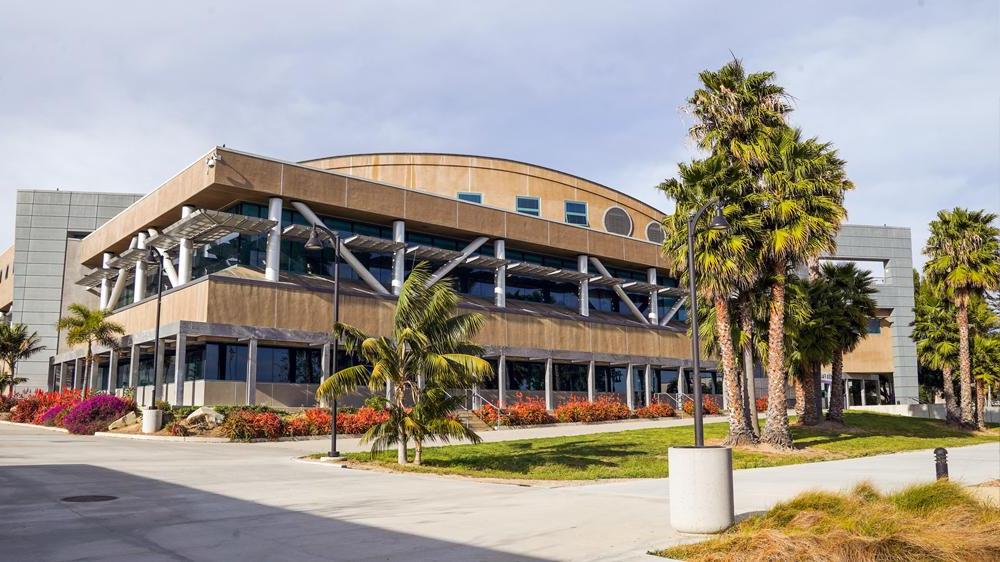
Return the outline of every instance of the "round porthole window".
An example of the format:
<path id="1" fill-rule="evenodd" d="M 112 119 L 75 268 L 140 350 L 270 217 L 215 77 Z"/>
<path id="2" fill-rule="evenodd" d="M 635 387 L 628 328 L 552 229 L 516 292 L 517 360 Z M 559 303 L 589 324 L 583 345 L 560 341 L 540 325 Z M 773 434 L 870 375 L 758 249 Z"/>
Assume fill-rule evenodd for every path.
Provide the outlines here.
<path id="1" fill-rule="evenodd" d="M 628 213 L 623 209 L 619 207 L 612 207 L 605 212 L 604 219 L 604 226 L 606 231 L 612 233 L 627 236 L 631 235 L 633 228 L 633 223 Z"/>
<path id="2" fill-rule="evenodd" d="M 654 221 L 649 223 L 646 229 L 646 234 L 647 240 L 661 245 L 665 239 L 665 234 L 661 225 L 657 222 Z"/>

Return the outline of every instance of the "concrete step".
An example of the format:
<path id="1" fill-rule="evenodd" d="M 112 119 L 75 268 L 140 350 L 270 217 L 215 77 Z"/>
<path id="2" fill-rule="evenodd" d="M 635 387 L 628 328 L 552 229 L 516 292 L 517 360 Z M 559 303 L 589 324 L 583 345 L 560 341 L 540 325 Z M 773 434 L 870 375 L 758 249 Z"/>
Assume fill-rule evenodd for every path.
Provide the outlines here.
<path id="1" fill-rule="evenodd" d="M 487 424 L 480 418 L 472 412 L 467 410 L 458 410 L 456 413 L 458 418 L 476 432 L 489 431 L 494 430 L 494 428 Z"/>

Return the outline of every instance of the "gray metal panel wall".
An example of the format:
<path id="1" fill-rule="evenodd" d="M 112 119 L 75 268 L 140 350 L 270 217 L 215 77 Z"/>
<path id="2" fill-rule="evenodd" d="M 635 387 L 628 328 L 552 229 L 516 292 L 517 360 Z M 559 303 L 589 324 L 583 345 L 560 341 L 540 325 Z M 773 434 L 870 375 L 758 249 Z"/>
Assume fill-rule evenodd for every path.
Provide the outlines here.
<path id="1" fill-rule="evenodd" d="M 46 350 L 18 364 L 18 375 L 27 378 L 28 382 L 18 386 L 19 391 L 46 387 L 49 358 L 59 351 L 59 336 L 55 326 L 62 311 L 68 303 L 63 302 L 67 290 L 64 281 L 67 240 L 71 233 L 89 233 L 141 197 L 135 194 L 101 193 L 37 190 L 18 190 L 16 202 L 14 279 L 14 292 L 10 321 L 27 324 L 30 330 L 38 333 Z"/>
<path id="2" fill-rule="evenodd" d="M 914 302 L 913 271 L 911 234 L 909 228 L 881 226 L 843 225 L 837 239 L 837 249 L 833 257 L 838 258 L 864 260 L 882 260 L 885 264 L 885 283 L 880 285 L 876 300 L 880 308 L 893 309 L 891 313 L 894 365 L 893 375 L 896 399 L 901 404 L 918 403 L 917 357 L 914 343 L 911 338 Z"/>

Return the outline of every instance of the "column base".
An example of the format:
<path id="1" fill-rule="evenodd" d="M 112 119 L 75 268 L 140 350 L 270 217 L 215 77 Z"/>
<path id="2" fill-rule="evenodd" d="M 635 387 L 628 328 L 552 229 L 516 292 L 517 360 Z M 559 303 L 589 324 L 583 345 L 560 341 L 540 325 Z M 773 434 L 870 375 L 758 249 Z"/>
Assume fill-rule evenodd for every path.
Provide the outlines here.
<path id="1" fill-rule="evenodd" d="M 669 497 L 671 526 L 680 533 L 709 534 L 722 532 L 734 524 L 734 505 L 732 459 L 732 450 L 727 447 L 670 447 L 668 451 L 669 475 Z"/>

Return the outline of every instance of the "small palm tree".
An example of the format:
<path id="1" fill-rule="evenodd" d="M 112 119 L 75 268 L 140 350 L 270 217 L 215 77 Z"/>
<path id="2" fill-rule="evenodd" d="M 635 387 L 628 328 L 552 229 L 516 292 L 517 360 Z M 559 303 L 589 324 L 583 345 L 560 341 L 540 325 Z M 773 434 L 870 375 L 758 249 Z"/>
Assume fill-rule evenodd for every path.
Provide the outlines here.
<path id="1" fill-rule="evenodd" d="M 459 403 L 446 390 L 469 388 L 493 373 L 490 364 L 481 358 L 482 348 L 470 341 L 484 324 L 484 317 L 478 313 L 456 314 L 459 297 L 446 280 L 428 286 L 431 276 L 425 263 L 416 265 L 404 282 L 396 307 L 391 335 L 379 337 L 366 334 L 357 328 L 344 324 L 335 325 L 334 333 L 350 352 L 358 352 L 364 363 L 343 369 L 327 378 L 317 389 L 317 399 L 333 399 L 366 385 L 375 395 L 382 396 L 388 387 L 391 399 L 385 402 L 390 418 L 366 432 L 361 441 L 371 444 L 373 455 L 396 444 L 398 464 L 407 464 L 407 441 L 414 439 L 416 453 L 415 462 L 422 462 L 422 442 L 433 437 L 444 441 L 457 437 L 479 443 L 479 437 L 467 426 L 450 415 Z"/>
<path id="2" fill-rule="evenodd" d="M 853 263 L 839 264 L 826 263 L 821 267 L 819 280 L 826 286 L 831 295 L 831 306 L 826 313 L 831 333 L 834 339 L 831 362 L 831 377 L 830 404 L 826 419 L 843 424 L 844 394 L 843 363 L 844 354 L 854 350 L 867 335 L 868 322 L 875 317 L 877 310 L 874 296 L 877 291 L 870 273 L 859 269 Z"/>
<path id="3" fill-rule="evenodd" d="M 958 330 L 955 311 L 951 303 L 943 294 L 941 288 L 926 280 L 916 279 L 915 317 L 911 336 L 915 343 L 918 360 L 924 367 L 942 372 L 942 384 L 946 410 L 946 419 L 948 423 L 959 424 L 961 420 L 960 408 L 956 401 L 954 381 L 954 373 L 958 366 Z"/>
<path id="4" fill-rule="evenodd" d="M 975 296 L 981 296 L 987 291 L 994 291 L 1000 288 L 1000 229 L 993 225 L 998 215 L 979 210 L 971 211 L 961 208 L 938 211 L 937 219 L 930 223 L 930 236 L 924 249 L 929 258 L 925 266 L 925 272 L 929 280 L 942 286 L 955 307 L 959 340 L 959 362 L 961 397 L 961 420 L 964 425 L 974 426 L 973 384 L 969 311 L 970 300 Z"/>
<path id="5" fill-rule="evenodd" d="M 106 319 L 112 312 L 108 310 L 92 309 L 82 304 L 74 303 L 69 306 L 69 314 L 59 319 L 57 329 L 66 331 L 66 340 L 69 345 L 87 345 L 87 350 L 85 362 L 86 381 L 92 381 L 94 365 L 93 346 L 96 344 L 108 347 L 116 347 L 119 343 L 119 336 L 125 333 L 124 327 L 117 323 Z"/>
<path id="6" fill-rule="evenodd" d="M 16 376 L 16 368 L 19 361 L 30 357 L 36 353 L 45 349 L 37 332 L 29 333 L 26 324 L 0 324 L 0 360 L 7 371 L 0 374 L 0 394 L 6 388 L 9 395 L 13 395 L 15 385 L 27 382 L 26 378 Z"/>

